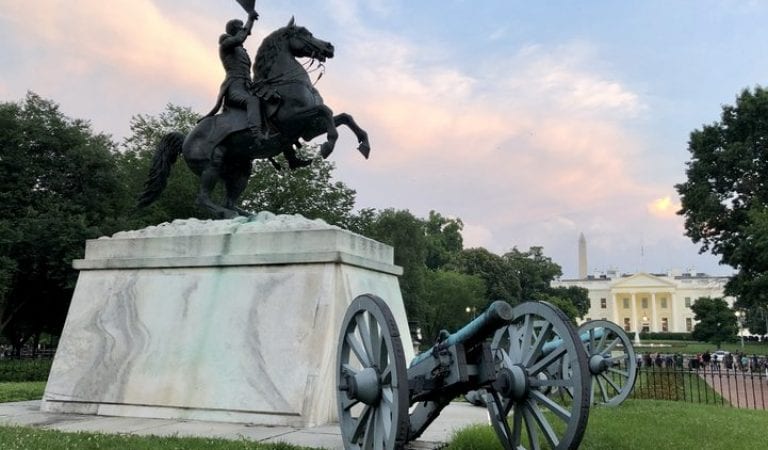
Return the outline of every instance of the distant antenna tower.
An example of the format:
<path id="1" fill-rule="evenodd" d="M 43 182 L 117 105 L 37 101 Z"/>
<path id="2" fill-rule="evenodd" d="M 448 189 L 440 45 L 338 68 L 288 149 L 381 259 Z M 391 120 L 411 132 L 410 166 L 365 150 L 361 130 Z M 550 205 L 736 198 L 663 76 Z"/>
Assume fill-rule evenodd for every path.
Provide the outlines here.
<path id="1" fill-rule="evenodd" d="M 581 279 L 586 279 L 587 277 L 588 266 L 587 261 L 587 253 L 586 240 L 584 234 L 580 233 L 578 244 L 578 277 Z"/>

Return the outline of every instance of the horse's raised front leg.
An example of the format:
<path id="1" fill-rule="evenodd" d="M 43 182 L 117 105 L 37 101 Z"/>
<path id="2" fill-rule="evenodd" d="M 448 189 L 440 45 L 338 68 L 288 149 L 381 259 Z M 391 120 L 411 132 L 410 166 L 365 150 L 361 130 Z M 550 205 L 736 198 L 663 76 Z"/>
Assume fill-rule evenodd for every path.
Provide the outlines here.
<path id="1" fill-rule="evenodd" d="M 333 117 L 334 125 L 337 127 L 341 125 L 347 126 L 355 135 L 358 141 L 358 149 L 363 156 L 368 159 L 370 151 L 370 146 L 367 132 L 361 128 L 350 114 L 346 113 L 341 113 Z"/>

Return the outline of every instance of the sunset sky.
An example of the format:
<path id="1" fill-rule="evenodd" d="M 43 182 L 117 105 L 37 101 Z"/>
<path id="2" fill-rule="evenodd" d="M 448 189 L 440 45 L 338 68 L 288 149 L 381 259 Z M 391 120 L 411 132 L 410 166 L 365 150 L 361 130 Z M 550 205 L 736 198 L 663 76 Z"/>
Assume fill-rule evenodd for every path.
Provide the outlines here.
<path id="1" fill-rule="evenodd" d="M 576 276 L 578 235 L 583 231 L 588 243 L 589 269 L 662 272 L 677 268 L 724 275 L 732 272 L 685 238 L 674 184 L 684 181 L 689 132 L 719 119 L 721 104 L 732 104 L 740 90 L 767 82 L 768 71 L 768 2 L 723 0 L 621 2 L 617 1 L 312 0 L 256 1 L 261 17 L 245 46 L 253 56 L 262 37 L 292 18 L 337 47 L 317 87 L 332 110 L 351 113 L 371 135 L 371 160 L 361 158 L 352 135 L 344 128 L 332 159 L 337 165 L 336 178 L 357 190 L 357 207 L 408 209 L 423 218 L 432 210 L 464 220 L 465 247 L 483 246 L 495 252 L 538 245 L 562 267 L 566 277 Z M 217 55 L 217 40 L 227 20 L 246 16 L 235 0 L 0 0 L 0 101 L 19 101 L 28 89 L 57 102 L 67 116 L 91 120 L 94 130 L 109 133 L 119 142 L 128 134 L 129 119 L 136 114 L 159 114 L 169 102 L 204 113 L 211 109 L 223 74 Z"/>

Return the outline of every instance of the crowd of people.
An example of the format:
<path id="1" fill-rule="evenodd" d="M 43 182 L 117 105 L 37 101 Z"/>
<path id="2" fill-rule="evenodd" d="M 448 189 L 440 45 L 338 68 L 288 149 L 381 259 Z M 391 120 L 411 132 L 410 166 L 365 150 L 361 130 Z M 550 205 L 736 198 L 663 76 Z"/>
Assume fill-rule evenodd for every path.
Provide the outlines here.
<path id="1" fill-rule="evenodd" d="M 768 378 L 768 360 L 765 356 L 749 355 L 743 352 L 730 353 L 726 352 L 716 356 L 707 351 L 693 355 L 686 355 L 678 353 L 668 354 L 647 352 L 637 355 L 637 362 L 640 367 L 671 368 L 694 370 L 724 370 L 748 373 L 765 373 Z"/>

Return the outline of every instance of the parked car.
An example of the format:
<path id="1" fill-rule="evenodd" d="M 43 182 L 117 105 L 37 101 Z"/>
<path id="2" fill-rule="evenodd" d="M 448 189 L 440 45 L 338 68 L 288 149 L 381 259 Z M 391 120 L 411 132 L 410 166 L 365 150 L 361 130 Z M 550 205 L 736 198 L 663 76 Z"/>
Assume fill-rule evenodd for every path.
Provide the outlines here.
<path id="1" fill-rule="evenodd" d="M 721 363 L 719 362 L 724 362 L 726 355 L 730 354 L 730 352 L 721 350 L 719 350 L 712 353 L 712 360 Z"/>

